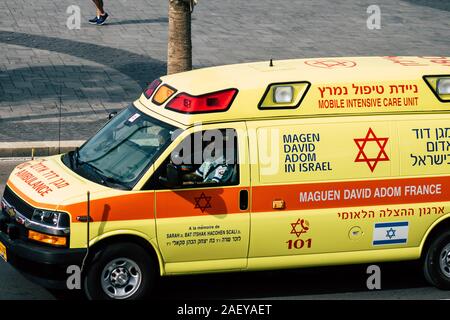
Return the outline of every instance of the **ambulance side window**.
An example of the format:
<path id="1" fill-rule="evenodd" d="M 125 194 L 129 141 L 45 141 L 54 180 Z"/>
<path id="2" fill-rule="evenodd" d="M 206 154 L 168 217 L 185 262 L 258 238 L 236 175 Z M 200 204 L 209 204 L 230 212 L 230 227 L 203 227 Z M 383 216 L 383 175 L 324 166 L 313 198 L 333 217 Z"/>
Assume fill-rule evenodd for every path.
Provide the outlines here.
<path id="1" fill-rule="evenodd" d="M 204 187 L 210 187 L 239 184 L 239 173 L 237 139 L 236 129 L 218 129 L 216 130 L 209 130 L 192 134 L 189 136 L 173 150 L 171 154 L 162 164 L 144 187 L 144 189 L 174 189 Z"/>

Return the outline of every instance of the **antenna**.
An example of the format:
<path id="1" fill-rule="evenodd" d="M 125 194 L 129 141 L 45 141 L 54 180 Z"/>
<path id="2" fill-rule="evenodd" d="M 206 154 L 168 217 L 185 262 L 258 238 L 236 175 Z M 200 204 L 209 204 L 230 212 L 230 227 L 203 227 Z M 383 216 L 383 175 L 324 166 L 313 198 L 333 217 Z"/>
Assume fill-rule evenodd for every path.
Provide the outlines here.
<path id="1" fill-rule="evenodd" d="M 90 234 L 90 219 L 91 221 L 90 212 L 90 191 L 87 191 L 87 250 L 89 250 Z"/>
<path id="2" fill-rule="evenodd" d="M 269 67 L 273 67 L 274 66 L 273 63 L 273 59 L 270 59 Z"/>
<path id="3" fill-rule="evenodd" d="M 91 221 L 90 214 L 90 191 L 87 191 L 87 237 L 86 242 L 87 240 L 86 246 L 87 250 L 82 262 L 81 271 L 82 273 L 89 253 L 90 243 L 89 245 L 90 239 L 90 219 Z M 78 220 L 82 220 L 84 219 L 80 219 Z"/>
<path id="4" fill-rule="evenodd" d="M 62 153 L 61 152 L 61 121 L 62 113 L 61 115 L 62 103 L 62 85 L 60 85 L 59 90 L 60 88 L 59 101 L 59 113 L 58 130 L 58 154 Z"/>

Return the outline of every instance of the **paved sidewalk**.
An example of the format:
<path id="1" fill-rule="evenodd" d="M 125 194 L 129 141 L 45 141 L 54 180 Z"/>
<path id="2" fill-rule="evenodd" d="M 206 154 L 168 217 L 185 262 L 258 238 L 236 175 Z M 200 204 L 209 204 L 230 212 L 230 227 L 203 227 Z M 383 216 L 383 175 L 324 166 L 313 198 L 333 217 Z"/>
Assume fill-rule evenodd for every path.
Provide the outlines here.
<path id="1" fill-rule="evenodd" d="M 109 111 L 121 108 L 138 97 L 146 83 L 164 74 L 166 69 L 168 16 L 168 0 L 105 0 L 106 8 L 110 15 L 109 24 L 99 27 L 90 25 L 86 22 L 95 11 L 91 0 L 1 0 L 0 5 L 0 142 L 55 141 L 59 140 L 58 117 L 61 105 L 62 123 L 61 140 L 84 140 L 94 133 L 106 120 Z M 261 60 L 325 56 L 382 55 L 417 55 L 440 56 L 450 54 L 450 2 L 439 0 L 367 0 L 361 1 L 327 0 L 306 1 L 294 0 L 256 0 L 238 1 L 200 0 L 193 14 L 193 63 L 195 68 L 224 64 Z M 381 10 L 381 30 L 369 30 L 366 25 L 368 5 L 377 4 Z M 81 10 L 81 29 L 72 31 L 66 27 L 67 7 L 77 5 Z"/>

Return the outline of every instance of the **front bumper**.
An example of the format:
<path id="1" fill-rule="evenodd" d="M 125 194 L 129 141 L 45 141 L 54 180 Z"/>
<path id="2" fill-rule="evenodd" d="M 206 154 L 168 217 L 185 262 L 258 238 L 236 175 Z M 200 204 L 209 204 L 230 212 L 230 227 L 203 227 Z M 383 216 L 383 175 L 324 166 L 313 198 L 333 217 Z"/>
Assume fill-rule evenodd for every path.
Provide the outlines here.
<path id="1" fill-rule="evenodd" d="M 25 276 L 31 280 L 47 288 L 60 289 L 65 289 L 67 278 L 71 275 L 66 272 L 69 265 L 74 265 L 81 266 L 84 257 L 86 253 L 86 249 L 79 249 L 57 248 L 49 247 L 21 239 L 16 239 L 12 240 L 6 233 L 0 231 L 0 242 L 6 247 L 7 255 L 7 262 L 19 271 Z"/>

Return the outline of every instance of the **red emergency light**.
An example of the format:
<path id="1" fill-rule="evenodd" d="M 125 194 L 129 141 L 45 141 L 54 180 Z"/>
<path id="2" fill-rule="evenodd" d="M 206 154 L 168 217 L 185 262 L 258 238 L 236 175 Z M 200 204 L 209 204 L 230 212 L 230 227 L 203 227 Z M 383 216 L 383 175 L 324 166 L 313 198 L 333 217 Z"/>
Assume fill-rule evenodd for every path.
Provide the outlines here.
<path id="1" fill-rule="evenodd" d="M 148 99 L 151 97 L 158 86 L 162 83 L 161 80 L 157 79 L 150 84 L 144 92 L 144 96 Z"/>
<path id="2" fill-rule="evenodd" d="M 198 96 L 193 96 L 186 93 L 181 93 L 176 96 L 167 104 L 165 108 L 171 110 L 182 113 L 186 113 L 190 114 L 197 113 L 220 112 L 228 110 L 237 94 L 239 90 L 235 89 L 227 89 L 220 91 L 206 94 Z"/>

